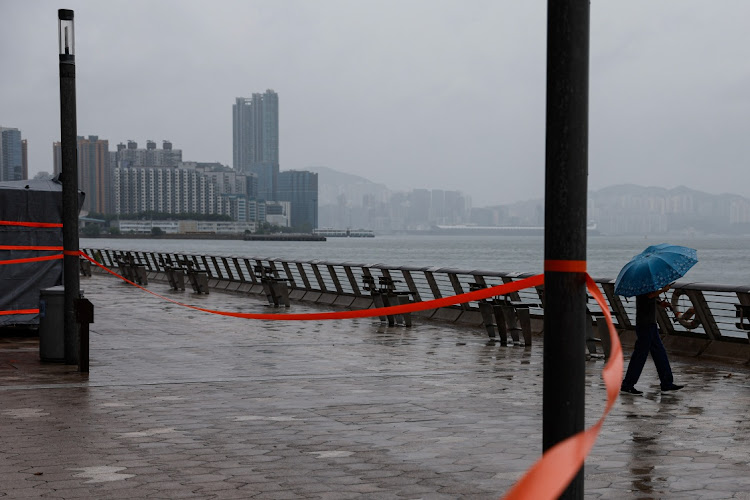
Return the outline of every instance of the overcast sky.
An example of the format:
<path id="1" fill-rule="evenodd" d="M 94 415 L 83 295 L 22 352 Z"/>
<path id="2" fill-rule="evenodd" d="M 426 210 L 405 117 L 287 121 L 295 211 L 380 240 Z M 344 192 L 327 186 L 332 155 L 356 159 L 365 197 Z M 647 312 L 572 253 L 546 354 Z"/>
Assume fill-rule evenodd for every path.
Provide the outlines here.
<path id="1" fill-rule="evenodd" d="M 0 126 L 19 128 L 29 142 L 30 174 L 52 170 L 52 142 L 59 139 L 59 89 L 57 53 L 57 8 L 75 10 L 78 116 L 78 135 L 98 135 L 114 146 L 123 141 L 171 140 L 187 160 L 232 163 L 232 105 L 235 97 L 272 89 L 279 93 L 281 170 L 323 165 L 397 188 L 457 189 L 472 196 L 475 207 L 543 196 L 544 180 L 546 2 L 541 0 L 213 1 L 92 1 L 0 0 Z M 596 189 L 623 182 L 672 188 L 680 184 L 714 193 L 732 192 L 750 197 L 750 3 L 745 0 L 608 0 L 591 2 L 590 129 L 589 188 Z"/>

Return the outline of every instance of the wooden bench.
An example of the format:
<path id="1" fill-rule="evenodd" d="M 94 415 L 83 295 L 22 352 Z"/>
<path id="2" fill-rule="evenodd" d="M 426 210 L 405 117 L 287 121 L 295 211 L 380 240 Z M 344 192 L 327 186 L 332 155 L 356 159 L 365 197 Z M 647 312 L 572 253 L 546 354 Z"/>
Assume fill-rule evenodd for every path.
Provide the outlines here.
<path id="1" fill-rule="evenodd" d="M 587 324 L 586 342 L 587 348 L 591 357 L 599 357 L 603 356 L 604 360 L 609 359 L 611 351 L 611 342 L 609 330 L 604 311 L 591 311 L 587 306 L 587 314 L 589 317 Z M 610 316 L 614 319 L 620 318 L 618 313 L 610 310 Z M 601 344 L 603 355 L 600 355 L 597 351 L 597 344 Z"/>
<path id="2" fill-rule="evenodd" d="M 586 343 L 589 357 L 602 357 L 608 360 L 611 350 L 611 341 L 609 335 L 609 331 L 604 312 L 600 311 L 590 311 L 587 307 L 587 314 L 589 318 L 587 322 Z M 600 343 L 604 354 L 598 354 L 597 348 Z"/>
<path id="3" fill-rule="evenodd" d="M 176 291 L 185 291 L 185 269 L 179 265 L 175 265 L 170 261 L 165 261 L 164 259 L 160 259 L 160 264 L 163 269 L 171 288 Z"/>
<path id="4" fill-rule="evenodd" d="M 734 325 L 741 330 L 750 330 L 750 305 L 735 304 L 736 311 L 735 312 L 735 317 L 739 318 L 739 322 Z M 748 322 L 744 322 L 747 318 Z"/>
<path id="5" fill-rule="evenodd" d="M 363 289 L 370 292 L 373 299 L 374 304 L 377 308 L 394 306 L 407 304 L 413 302 L 411 298 L 414 294 L 412 291 L 400 291 L 396 289 L 396 284 L 401 280 L 394 280 L 387 276 L 382 276 L 378 278 L 378 286 L 376 286 L 374 277 L 370 275 L 363 275 Z M 398 324 L 402 324 L 407 327 L 412 327 L 412 322 L 411 313 L 402 313 L 404 314 L 380 316 L 379 318 L 381 322 L 387 322 L 389 327 Z"/>
<path id="6" fill-rule="evenodd" d="M 82 258 L 81 257 L 79 261 L 80 267 L 80 271 L 81 275 L 86 277 L 90 277 L 92 276 L 92 272 L 91 263 L 88 259 Z"/>
<path id="7" fill-rule="evenodd" d="M 503 295 L 478 301 L 478 306 L 484 326 L 491 340 L 497 339 L 495 332 L 496 327 L 501 345 L 508 345 L 508 332 L 514 345 L 521 345 L 521 334 L 523 337 L 525 346 L 532 346 L 530 307 L 539 307 L 538 303 L 519 301 L 512 301 L 507 295 Z M 480 283 L 469 283 L 470 291 L 475 291 L 487 287 Z"/>
<path id="8" fill-rule="evenodd" d="M 177 263 L 184 265 L 183 273 L 187 276 L 192 288 L 194 292 L 199 294 L 202 293 L 209 294 L 208 279 L 208 272 L 198 267 L 192 262 L 188 260 L 186 260 Z"/>
<path id="9" fill-rule="evenodd" d="M 269 304 L 274 307 L 278 307 L 282 304 L 286 307 L 290 307 L 290 302 L 288 284 L 286 279 L 275 277 L 273 268 L 260 265 L 254 267 L 255 272 L 259 275 L 263 289 Z"/>
<path id="10" fill-rule="evenodd" d="M 135 257 L 129 253 L 124 254 L 124 255 L 117 257 L 117 264 L 123 277 L 130 281 L 138 284 L 144 286 L 148 285 L 148 278 L 145 266 L 136 261 Z"/>

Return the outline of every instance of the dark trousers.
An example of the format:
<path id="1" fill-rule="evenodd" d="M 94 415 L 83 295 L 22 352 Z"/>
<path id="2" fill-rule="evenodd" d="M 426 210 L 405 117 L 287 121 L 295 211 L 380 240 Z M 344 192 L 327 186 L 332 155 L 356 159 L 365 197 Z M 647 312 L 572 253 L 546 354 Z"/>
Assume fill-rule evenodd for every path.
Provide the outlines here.
<path id="1" fill-rule="evenodd" d="M 667 354 L 659 334 L 658 329 L 656 324 L 650 324 L 645 326 L 636 327 L 636 332 L 637 338 L 622 386 L 628 388 L 632 387 L 637 383 L 642 371 L 649 353 L 654 361 L 662 387 L 668 386 L 673 383 L 673 376 Z"/>

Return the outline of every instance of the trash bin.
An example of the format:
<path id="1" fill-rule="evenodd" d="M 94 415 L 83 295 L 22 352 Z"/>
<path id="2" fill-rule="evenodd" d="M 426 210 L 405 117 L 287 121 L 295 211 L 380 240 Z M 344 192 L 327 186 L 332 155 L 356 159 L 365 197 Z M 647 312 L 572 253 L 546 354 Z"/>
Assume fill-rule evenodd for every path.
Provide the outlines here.
<path id="1" fill-rule="evenodd" d="M 64 286 L 60 285 L 40 290 L 39 310 L 40 318 L 38 333 L 39 335 L 39 342 L 40 358 L 42 361 L 65 362 L 64 327 Z"/>

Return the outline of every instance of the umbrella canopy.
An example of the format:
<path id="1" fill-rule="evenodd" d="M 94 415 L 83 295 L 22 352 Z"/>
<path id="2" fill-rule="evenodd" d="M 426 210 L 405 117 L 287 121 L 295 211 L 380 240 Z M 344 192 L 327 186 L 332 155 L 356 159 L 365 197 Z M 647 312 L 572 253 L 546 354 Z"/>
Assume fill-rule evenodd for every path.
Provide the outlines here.
<path id="1" fill-rule="evenodd" d="M 649 293 L 660 289 L 680 278 L 692 267 L 698 262 L 697 251 L 691 248 L 665 243 L 648 247 L 641 253 L 632 258 L 620 271 L 615 284 L 615 294 L 627 297 Z"/>

